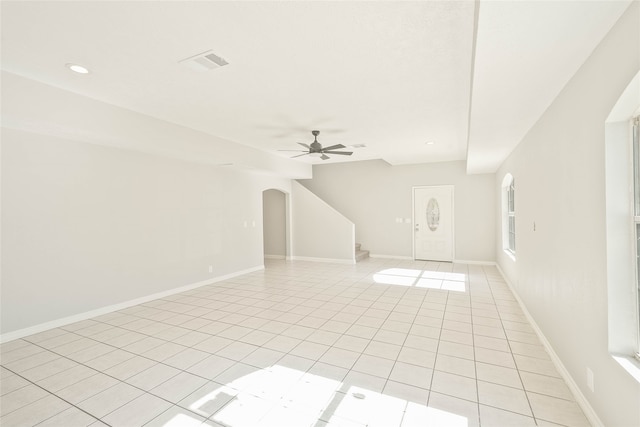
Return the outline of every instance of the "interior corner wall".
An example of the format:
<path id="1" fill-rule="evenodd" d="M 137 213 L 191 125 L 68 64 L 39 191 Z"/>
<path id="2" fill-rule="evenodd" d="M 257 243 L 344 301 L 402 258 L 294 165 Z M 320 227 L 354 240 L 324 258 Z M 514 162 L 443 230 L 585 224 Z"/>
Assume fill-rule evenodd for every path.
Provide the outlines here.
<path id="1" fill-rule="evenodd" d="M 497 246 L 497 261 L 531 315 L 580 390 L 605 426 L 640 426 L 640 384 L 618 365 L 608 354 L 607 255 L 605 203 L 605 121 L 617 100 L 640 68 L 640 3 L 634 2 L 577 72 L 496 173 L 494 188 L 498 195 L 503 176 L 510 172 L 515 178 L 516 258 L 515 263 Z M 587 367 L 594 372 L 594 393 L 587 386 Z M 496 244 L 501 243 L 500 227 L 496 227 Z M 495 206 L 495 218 L 500 219 L 499 199 Z"/>
<path id="2" fill-rule="evenodd" d="M 265 188 L 277 188 L 290 192 L 291 180 L 254 174 L 131 151 L 2 128 L 1 182 L 2 206 L 2 243 L 1 333 L 5 334 L 180 287 L 253 268 L 263 266 L 262 193 Z"/>
<path id="3" fill-rule="evenodd" d="M 356 240 L 374 255 L 412 258 L 413 254 L 412 187 L 419 186 L 454 185 L 455 258 L 459 260 L 485 262 L 495 262 L 495 220 L 494 213 L 495 195 L 493 185 L 495 178 L 493 174 L 467 175 L 464 162 L 453 162 L 392 166 L 381 160 L 366 161 L 323 165 L 314 165 L 312 180 L 298 180 L 316 194 L 356 224 Z M 395 222 L 400 217 L 402 222 Z"/>

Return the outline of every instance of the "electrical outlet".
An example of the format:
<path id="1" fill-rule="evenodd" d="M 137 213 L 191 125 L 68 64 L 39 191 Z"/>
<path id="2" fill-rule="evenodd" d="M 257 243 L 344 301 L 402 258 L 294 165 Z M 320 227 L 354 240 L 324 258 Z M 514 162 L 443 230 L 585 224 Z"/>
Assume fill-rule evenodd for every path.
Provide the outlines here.
<path id="1" fill-rule="evenodd" d="M 593 391 L 594 393 L 594 375 L 593 371 L 589 368 L 587 368 L 587 384 L 592 393 Z"/>
<path id="2" fill-rule="evenodd" d="M 213 266 L 211 265 L 209 265 L 209 273 L 212 273 L 213 271 Z"/>

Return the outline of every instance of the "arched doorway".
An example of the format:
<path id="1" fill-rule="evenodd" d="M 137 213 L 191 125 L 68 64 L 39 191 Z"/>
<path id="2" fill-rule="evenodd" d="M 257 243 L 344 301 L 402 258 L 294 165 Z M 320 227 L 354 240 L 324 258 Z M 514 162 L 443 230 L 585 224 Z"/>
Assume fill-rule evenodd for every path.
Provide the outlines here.
<path id="1" fill-rule="evenodd" d="M 264 255 L 265 259 L 287 259 L 289 255 L 288 210 L 288 195 L 280 190 L 273 189 L 263 190 L 263 237 Z"/>

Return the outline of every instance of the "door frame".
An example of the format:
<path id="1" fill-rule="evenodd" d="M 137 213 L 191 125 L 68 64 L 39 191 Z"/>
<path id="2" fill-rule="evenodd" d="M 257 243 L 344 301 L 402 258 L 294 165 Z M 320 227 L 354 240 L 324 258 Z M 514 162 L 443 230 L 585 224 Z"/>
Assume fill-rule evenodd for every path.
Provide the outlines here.
<path id="1" fill-rule="evenodd" d="M 416 260 L 416 249 L 415 245 L 416 243 L 415 220 L 415 206 L 416 200 L 415 193 L 417 189 L 422 189 L 449 188 L 451 191 L 451 210 L 452 232 L 452 251 L 451 255 L 452 257 L 451 261 L 438 261 L 441 262 L 453 262 L 455 259 L 456 244 L 455 246 L 455 185 L 421 185 L 421 186 L 412 186 L 412 231 L 411 229 L 412 237 L 412 257 L 415 262 Z"/>

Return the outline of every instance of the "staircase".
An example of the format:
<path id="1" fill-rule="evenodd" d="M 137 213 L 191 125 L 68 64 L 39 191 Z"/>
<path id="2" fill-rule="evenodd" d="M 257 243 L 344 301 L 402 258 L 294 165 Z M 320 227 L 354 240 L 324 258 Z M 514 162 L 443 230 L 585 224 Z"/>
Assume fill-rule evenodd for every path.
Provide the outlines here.
<path id="1" fill-rule="evenodd" d="M 355 256 L 356 262 L 358 262 L 364 259 L 369 258 L 369 251 L 361 249 L 361 244 L 357 243 L 356 242 L 355 249 Z"/>

